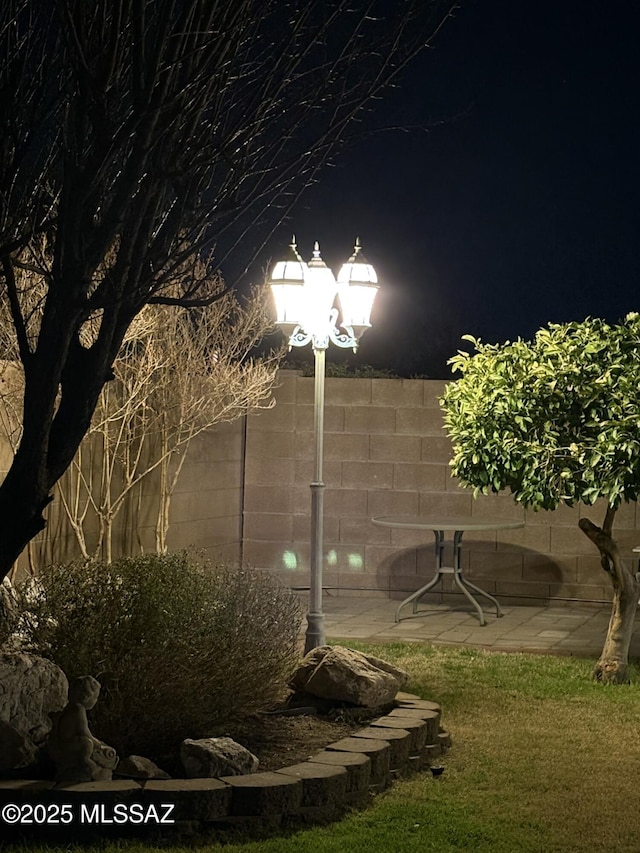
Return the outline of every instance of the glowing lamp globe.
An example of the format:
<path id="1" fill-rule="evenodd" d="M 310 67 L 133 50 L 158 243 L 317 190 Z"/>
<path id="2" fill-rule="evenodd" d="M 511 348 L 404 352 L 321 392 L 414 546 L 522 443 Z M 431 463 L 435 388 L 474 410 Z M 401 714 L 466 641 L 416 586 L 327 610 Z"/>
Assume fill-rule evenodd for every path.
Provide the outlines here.
<path id="1" fill-rule="evenodd" d="M 276 321 L 282 328 L 285 333 L 291 334 L 300 323 L 304 313 L 305 297 L 305 283 L 307 275 L 307 265 L 299 255 L 294 237 L 289 247 L 289 253 L 284 259 L 277 262 L 270 278 L 270 285 L 274 300 L 276 311 Z"/>
<path id="2" fill-rule="evenodd" d="M 337 278 L 339 297 L 342 315 L 342 326 L 352 329 L 354 337 L 358 338 L 371 326 L 370 317 L 375 297 L 379 288 L 377 275 L 373 266 L 367 262 L 362 253 L 358 238 L 354 248 L 354 253 L 342 267 Z"/>

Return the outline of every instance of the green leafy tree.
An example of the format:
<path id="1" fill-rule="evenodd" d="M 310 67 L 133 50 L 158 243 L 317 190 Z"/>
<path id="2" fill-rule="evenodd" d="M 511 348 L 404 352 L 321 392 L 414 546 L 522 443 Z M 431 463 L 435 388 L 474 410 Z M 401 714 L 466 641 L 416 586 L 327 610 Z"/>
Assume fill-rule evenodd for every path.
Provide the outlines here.
<path id="1" fill-rule="evenodd" d="M 445 425 L 453 443 L 452 473 L 477 494 L 510 489 L 516 502 L 534 509 L 553 510 L 562 503 L 572 506 L 579 501 L 591 506 L 599 497 L 606 501 L 606 511 L 601 527 L 582 517 L 578 526 L 599 549 L 602 566 L 613 586 L 612 612 L 603 651 L 595 667 L 594 677 L 604 682 L 619 683 L 628 681 L 628 655 L 640 586 L 640 581 L 626 568 L 613 535 L 614 516 L 622 502 L 635 501 L 640 493 L 640 314 L 631 313 L 617 326 L 595 318 L 571 324 L 551 324 L 537 332 L 533 341 L 488 345 L 466 335 L 477 351 L 472 355 L 461 351 L 449 362 L 463 377 L 447 386 L 441 402 L 445 415 Z"/>

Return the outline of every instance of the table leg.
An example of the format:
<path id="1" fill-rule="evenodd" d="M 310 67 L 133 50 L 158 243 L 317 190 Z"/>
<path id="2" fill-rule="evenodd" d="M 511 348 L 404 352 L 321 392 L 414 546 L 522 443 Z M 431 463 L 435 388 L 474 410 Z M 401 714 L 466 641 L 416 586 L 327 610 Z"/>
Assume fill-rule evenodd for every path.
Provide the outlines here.
<path id="1" fill-rule="evenodd" d="M 464 578 L 461 563 L 461 552 L 463 531 L 459 530 L 454 532 L 453 545 L 453 567 L 443 567 L 444 531 L 434 530 L 435 542 L 436 570 L 433 578 L 425 585 L 402 601 L 396 610 L 395 619 L 396 623 L 401 621 L 401 612 L 404 607 L 411 603 L 414 616 L 418 611 L 418 601 L 441 581 L 444 574 L 453 574 L 455 584 L 475 608 L 477 612 L 481 626 L 487 625 L 483 608 L 472 592 L 484 597 L 493 603 L 496 608 L 496 616 L 500 618 L 503 614 L 496 598 L 470 581 Z"/>
<path id="2" fill-rule="evenodd" d="M 442 557 L 444 546 L 444 541 L 443 532 L 434 530 L 435 542 L 436 570 L 433 578 L 425 585 L 410 595 L 400 603 L 396 610 L 395 621 L 397 623 L 401 621 L 400 612 L 407 604 L 413 604 L 413 613 L 417 614 L 417 607 L 419 599 L 430 590 L 436 586 L 442 580 Z"/>
<path id="3" fill-rule="evenodd" d="M 496 608 L 496 614 L 498 618 L 503 615 L 498 601 L 493 596 L 470 581 L 463 576 L 461 561 L 461 552 L 463 531 L 459 530 L 454 532 L 454 581 L 456 584 L 475 607 L 478 612 L 481 626 L 486 624 L 484 613 L 481 605 L 471 593 L 470 590 L 472 590 L 493 602 Z"/>

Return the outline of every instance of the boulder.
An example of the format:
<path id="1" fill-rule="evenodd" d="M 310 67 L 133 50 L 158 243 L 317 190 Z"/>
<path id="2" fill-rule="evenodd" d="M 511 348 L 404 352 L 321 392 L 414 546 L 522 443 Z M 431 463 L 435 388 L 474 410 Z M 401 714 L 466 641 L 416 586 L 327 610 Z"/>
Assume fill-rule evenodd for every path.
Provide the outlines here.
<path id="1" fill-rule="evenodd" d="M 36 762 L 39 752 L 30 739 L 20 732 L 8 722 L 0 720 L 0 772 L 28 767 Z"/>
<path id="2" fill-rule="evenodd" d="M 0 644 L 8 639 L 16 627 L 17 619 L 17 598 L 13 587 L 8 577 L 4 577 L 0 584 Z"/>
<path id="3" fill-rule="evenodd" d="M 346 702 L 372 709 L 383 707 L 392 703 L 397 693 L 406 683 L 408 676 L 404 671 L 380 659 L 340 646 L 323 646 L 312 650 L 303 660 L 291 679 L 291 685 L 294 689 L 308 693 L 323 699 Z"/>
<path id="4" fill-rule="evenodd" d="M 50 661 L 37 656 L 21 652 L 6 652 L 0 652 L 0 720 L 8 723 L 36 747 L 43 745 L 52 727 L 50 713 L 60 711 L 66 706 L 68 685 L 67 679 L 62 670 Z"/>
<path id="5" fill-rule="evenodd" d="M 122 777 L 136 779 L 171 779 L 170 775 L 161 769 L 153 762 L 149 759 L 138 755 L 131 755 L 119 762 L 117 769 L 117 776 Z"/>
<path id="6" fill-rule="evenodd" d="M 223 776 L 237 776 L 252 773 L 258 769 L 259 761 L 255 755 L 229 737 L 212 737 L 197 740 L 187 739 L 181 744 L 180 756 L 187 778 L 213 778 Z"/>

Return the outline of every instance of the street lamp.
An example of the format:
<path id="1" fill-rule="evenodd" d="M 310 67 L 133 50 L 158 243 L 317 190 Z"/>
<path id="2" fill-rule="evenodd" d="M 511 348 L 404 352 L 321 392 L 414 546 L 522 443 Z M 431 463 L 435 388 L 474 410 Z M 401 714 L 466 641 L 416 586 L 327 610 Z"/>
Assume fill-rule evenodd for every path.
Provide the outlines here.
<path id="1" fill-rule="evenodd" d="M 289 347 L 312 344 L 315 359 L 314 384 L 314 436 L 315 440 L 314 475 L 311 484 L 311 523 L 310 598 L 304 654 L 316 647 L 325 644 L 324 615 L 322 607 L 323 576 L 323 450 L 325 353 L 330 341 L 342 348 L 351 348 L 356 351 L 359 338 L 370 326 L 370 315 L 378 287 L 376 271 L 362 256 L 360 243 L 357 239 L 353 254 L 341 268 L 337 280 L 321 258 L 319 245 L 316 241 L 311 260 L 306 264 L 298 253 L 294 236 L 286 258 L 276 263 L 270 278 L 277 314 L 276 320 L 289 340 Z"/>

